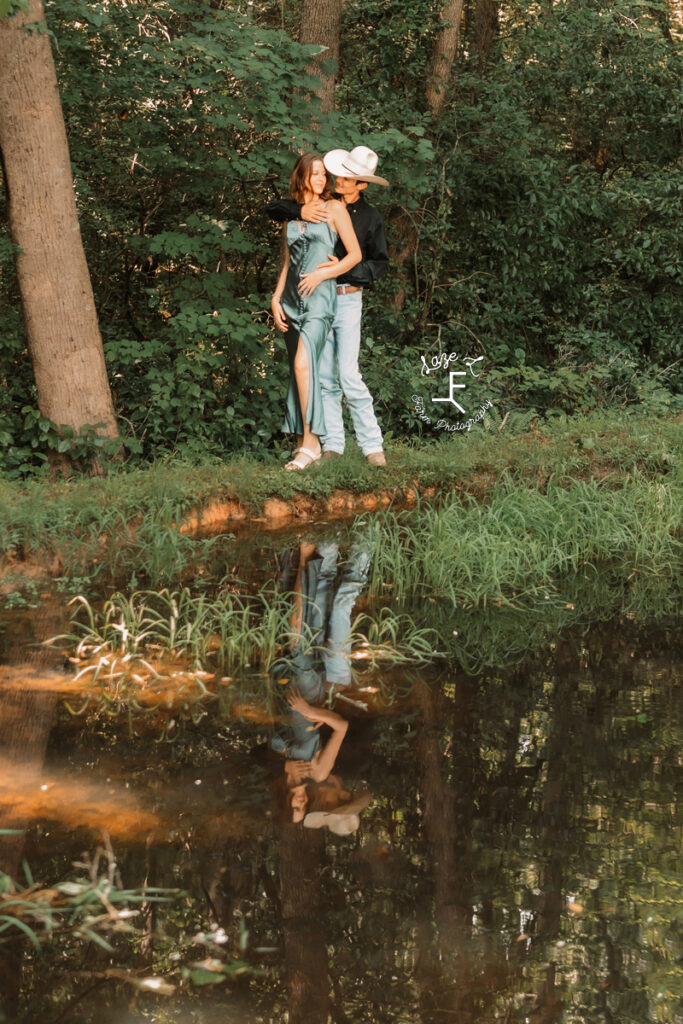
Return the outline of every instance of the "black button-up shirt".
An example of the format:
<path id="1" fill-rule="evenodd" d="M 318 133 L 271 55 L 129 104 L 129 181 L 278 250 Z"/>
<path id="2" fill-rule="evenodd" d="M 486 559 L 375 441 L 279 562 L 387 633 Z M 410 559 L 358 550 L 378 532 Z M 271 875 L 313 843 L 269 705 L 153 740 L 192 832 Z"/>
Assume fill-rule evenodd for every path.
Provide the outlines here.
<path id="1" fill-rule="evenodd" d="M 357 202 L 346 205 L 362 252 L 362 260 L 349 271 L 337 278 L 337 283 L 353 286 L 369 287 L 387 271 L 389 261 L 384 224 L 381 216 L 377 210 L 368 204 L 361 192 Z M 268 215 L 277 222 L 300 219 L 301 207 L 294 199 L 283 198 L 270 203 L 267 208 Z M 338 239 L 333 253 L 342 260 L 347 254 L 343 243 Z"/>

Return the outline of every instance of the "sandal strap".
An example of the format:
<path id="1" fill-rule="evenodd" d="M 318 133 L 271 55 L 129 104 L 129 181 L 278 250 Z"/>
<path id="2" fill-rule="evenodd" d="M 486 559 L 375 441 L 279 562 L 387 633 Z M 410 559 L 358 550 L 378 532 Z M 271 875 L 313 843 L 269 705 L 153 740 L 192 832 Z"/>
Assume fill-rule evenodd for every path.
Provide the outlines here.
<path id="1" fill-rule="evenodd" d="M 321 458 L 321 452 L 315 453 L 304 447 L 302 447 L 297 450 L 296 457 L 286 464 L 285 469 L 292 469 L 303 470 L 313 463 Z M 299 456 L 303 455 L 308 461 L 303 462 L 299 460 Z"/>

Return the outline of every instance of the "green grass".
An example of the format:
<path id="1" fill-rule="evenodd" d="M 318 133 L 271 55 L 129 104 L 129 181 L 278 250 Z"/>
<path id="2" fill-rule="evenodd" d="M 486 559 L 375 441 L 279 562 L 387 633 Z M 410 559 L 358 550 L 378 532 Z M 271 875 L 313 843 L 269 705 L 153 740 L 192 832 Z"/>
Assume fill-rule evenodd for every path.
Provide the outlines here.
<path id="1" fill-rule="evenodd" d="M 165 461 L 143 469 L 118 470 L 107 477 L 33 481 L 23 486 L 0 480 L 0 554 L 13 554 L 18 565 L 25 559 L 59 560 L 59 569 L 51 574 L 84 579 L 119 578 L 133 572 L 136 580 L 156 587 L 177 580 L 208 556 L 207 542 L 183 535 L 175 527 L 194 509 L 201 509 L 214 500 L 237 500 L 253 518 L 261 514 L 268 497 L 291 502 L 301 494 L 323 502 L 339 489 L 359 493 L 383 491 L 400 502 L 408 491 L 436 488 L 437 496 L 450 494 L 454 487 L 482 495 L 489 485 L 504 476 L 509 482 L 544 491 L 550 480 L 558 488 L 578 479 L 600 478 L 608 487 L 618 487 L 632 474 L 656 477 L 670 474 L 681 443 L 681 425 L 674 419 L 611 412 L 540 425 L 537 429 L 488 433 L 484 430 L 441 440 L 388 447 L 389 465 L 383 470 L 370 468 L 357 450 L 303 473 L 287 473 L 270 457 L 261 462 L 244 458 L 201 465 Z"/>
<path id="2" fill-rule="evenodd" d="M 644 576 L 665 581 L 678 579 L 681 569 L 681 508 L 683 488 L 673 477 L 656 481 L 637 473 L 616 490 L 596 481 L 577 481 L 560 487 L 552 478 L 543 491 L 517 487 L 508 479 L 498 484 L 485 504 L 470 496 L 451 497 L 438 508 L 427 504 L 413 512 L 380 512 L 369 521 L 373 543 L 372 592 L 385 594 L 388 588 L 396 601 L 422 594 L 446 598 L 452 606 L 485 607 L 493 602 L 522 606 L 530 599 L 550 595 L 565 576 L 601 571 L 632 579 Z"/>

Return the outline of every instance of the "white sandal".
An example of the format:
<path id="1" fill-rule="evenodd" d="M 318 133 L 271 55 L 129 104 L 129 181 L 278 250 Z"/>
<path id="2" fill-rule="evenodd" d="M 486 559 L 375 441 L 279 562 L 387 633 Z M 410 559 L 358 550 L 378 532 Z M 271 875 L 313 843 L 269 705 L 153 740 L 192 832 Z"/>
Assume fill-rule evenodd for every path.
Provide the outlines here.
<path id="1" fill-rule="evenodd" d="M 303 470 L 307 468 L 313 463 L 321 459 L 322 451 L 316 453 L 305 447 L 301 447 L 296 450 L 294 458 L 283 467 L 287 470 Z M 306 461 L 301 461 L 302 455 Z"/>

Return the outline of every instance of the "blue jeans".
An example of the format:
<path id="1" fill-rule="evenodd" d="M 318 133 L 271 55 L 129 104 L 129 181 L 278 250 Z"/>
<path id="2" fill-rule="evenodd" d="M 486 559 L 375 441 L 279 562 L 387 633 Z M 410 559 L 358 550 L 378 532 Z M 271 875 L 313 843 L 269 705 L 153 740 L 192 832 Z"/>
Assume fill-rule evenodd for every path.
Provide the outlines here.
<path id="1" fill-rule="evenodd" d="M 358 445 L 364 455 L 383 451 L 383 437 L 374 412 L 372 397 L 360 374 L 358 363 L 361 337 L 362 291 L 337 295 L 337 312 L 330 332 L 324 345 L 319 364 L 319 371 L 325 427 L 322 450 L 343 453 L 345 445 L 342 405 L 342 396 L 346 397 Z"/>
<path id="2" fill-rule="evenodd" d="M 326 680 L 329 685 L 346 686 L 351 683 L 351 621 L 353 609 L 360 594 L 367 582 L 371 560 L 367 545 L 356 541 L 349 552 L 349 559 L 342 572 L 330 607 L 323 656 Z M 322 559 L 320 576 L 329 582 L 330 590 L 334 587 L 337 575 L 338 545 L 334 543 L 324 543 L 317 546 Z"/>

